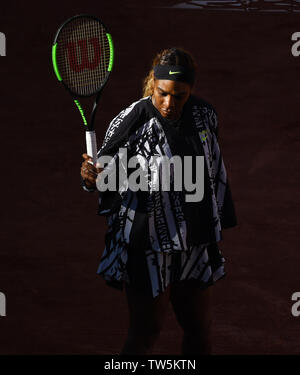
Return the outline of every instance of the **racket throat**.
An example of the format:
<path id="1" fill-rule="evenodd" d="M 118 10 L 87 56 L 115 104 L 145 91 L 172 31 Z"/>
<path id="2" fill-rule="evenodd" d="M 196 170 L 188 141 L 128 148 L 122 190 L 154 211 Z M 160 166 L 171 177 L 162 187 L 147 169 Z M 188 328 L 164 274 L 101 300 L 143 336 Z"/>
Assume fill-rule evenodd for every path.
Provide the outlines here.
<path id="1" fill-rule="evenodd" d="M 95 99 L 91 114 L 90 121 L 87 127 L 89 131 L 95 130 L 94 129 L 94 125 L 96 113 L 98 105 L 98 104 L 101 94 L 102 89 L 101 91 L 98 92 Z"/>
<path id="2" fill-rule="evenodd" d="M 97 149 L 96 134 L 94 128 L 94 124 L 95 118 L 98 102 L 100 98 L 101 90 L 97 95 L 95 100 L 91 114 L 90 122 L 88 123 L 83 109 L 79 101 L 80 100 L 74 99 L 74 101 L 81 115 L 83 122 L 86 127 L 85 130 L 86 136 L 87 154 L 92 157 L 93 161 L 93 164 L 96 165 L 97 159 Z"/>

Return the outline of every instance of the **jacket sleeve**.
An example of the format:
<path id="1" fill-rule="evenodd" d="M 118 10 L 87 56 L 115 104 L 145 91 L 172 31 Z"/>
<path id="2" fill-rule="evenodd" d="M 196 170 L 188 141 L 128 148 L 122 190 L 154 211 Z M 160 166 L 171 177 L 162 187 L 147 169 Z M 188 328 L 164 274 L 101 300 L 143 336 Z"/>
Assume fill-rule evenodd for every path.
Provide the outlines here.
<path id="1" fill-rule="evenodd" d="M 211 111 L 209 116 L 210 120 L 210 126 L 212 130 L 216 136 L 217 140 L 218 140 L 219 131 L 218 122 L 217 114 L 214 108 L 211 107 Z"/>
<path id="2" fill-rule="evenodd" d="M 229 228 L 233 227 L 237 225 L 237 220 L 234 202 L 232 196 L 230 185 L 228 180 L 228 176 L 226 176 L 226 183 L 223 203 L 221 213 L 221 225 L 223 229 Z M 218 121 L 218 120 L 216 111 L 215 111 L 213 107 L 210 114 L 210 125 L 212 130 L 215 134 L 218 141 L 219 130 Z"/>
<path id="3" fill-rule="evenodd" d="M 119 210 L 121 204 L 126 194 L 128 189 L 127 178 L 127 170 L 126 172 L 127 165 L 124 160 L 124 153 L 128 154 L 127 155 L 127 160 L 130 156 L 130 150 L 128 142 L 121 144 L 120 147 L 123 151 L 122 153 L 118 151 L 118 152 L 113 155 L 108 155 L 111 157 L 111 161 L 107 164 L 101 173 L 105 172 L 105 176 L 102 181 L 108 182 L 108 178 L 111 178 L 115 185 L 114 187 L 108 186 L 108 189 L 104 191 L 99 191 L 99 199 L 98 214 L 101 215 L 107 216 L 112 214 Z M 125 173 L 122 175 L 126 177 L 121 182 L 119 174 L 120 169 Z"/>
<path id="4" fill-rule="evenodd" d="M 140 115 L 135 105 L 138 102 L 135 102 L 112 120 L 106 132 L 102 146 L 97 155 L 99 160 L 100 157 L 106 155 L 111 157 L 111 162 L 109 162 L 101 173 L 106 169 L 106 177 L 111 176 L 116 179 L 116 190 L 112 190 L 108 189 L 104 191 L 99 191 L 99 199 L 98 214 L 106 216 L 110 215 L 118 211 L 123 200 L 126 195 L 128 188 L 127 178 L 124 179 L 120 182 L 119 171 L 121 169 L 127 177 L 127 168 L 126 158 L 123 153 L 127 153 L 127 160 L 129 160 L 131 153 L 129 141 L 129 135 L 132 129 L 140 119 Z M 120 149 L 124 150 L 121 153 Z"/>

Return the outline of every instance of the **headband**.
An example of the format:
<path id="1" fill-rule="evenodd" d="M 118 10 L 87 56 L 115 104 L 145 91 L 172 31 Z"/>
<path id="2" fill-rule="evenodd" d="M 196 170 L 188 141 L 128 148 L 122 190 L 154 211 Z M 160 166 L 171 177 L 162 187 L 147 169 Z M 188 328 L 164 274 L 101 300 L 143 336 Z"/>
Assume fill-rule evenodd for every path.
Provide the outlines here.
<path id="1" fill-rule="evenodd" d="M 182 66 L 176 65 L 157 65 L 153 68 L 154 72 L 154 76 L 156 79 L 169 80 L 185 82 L 191 84 L 193 83 L 194 79 L 194 74 L 188 69 Z"/>

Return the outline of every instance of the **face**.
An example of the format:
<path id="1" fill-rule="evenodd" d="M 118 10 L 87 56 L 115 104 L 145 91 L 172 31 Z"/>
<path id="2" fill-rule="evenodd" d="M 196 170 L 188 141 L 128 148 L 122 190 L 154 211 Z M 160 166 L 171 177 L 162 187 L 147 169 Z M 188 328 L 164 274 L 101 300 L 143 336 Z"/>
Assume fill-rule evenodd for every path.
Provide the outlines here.
<path id="1" fill-rule="evenodd" d="M 167 119 L 174 120 L 179 119 L 181 115 L 184 104 L 186 103 L 191 93 L 191 86 L 185 82 L 181 82 L 168 80 L 154 80 L 154 92 L 152 98 L 153 104 L 163 117 Z"/>

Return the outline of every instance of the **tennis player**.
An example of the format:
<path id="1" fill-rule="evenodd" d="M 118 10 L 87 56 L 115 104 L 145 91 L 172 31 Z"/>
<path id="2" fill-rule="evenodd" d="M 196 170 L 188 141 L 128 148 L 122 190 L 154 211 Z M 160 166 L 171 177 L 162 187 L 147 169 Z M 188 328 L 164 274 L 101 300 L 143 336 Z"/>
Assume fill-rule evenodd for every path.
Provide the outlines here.
<path id="1" fill-rule="evenodd" d="M 182 190 L 171 189 L 167 192 L 161 188 L 135 191 L 121 183 L 116 191 L 99 191 L 99 214 L 107 217 L 108 228 L 105 239 L 105 248 L 97 271 L 106 281 L 108 285 L 121 290 L 125 287 L 129 311 L 129 325 L 128 336 L 120 354 L 149 354 L 165 323 L 167 307 L 170 301 L 179 324 L 183 328 L 182 354 L 212 354 L 211 334 L 212 324 L 212 285 L 225 276 L 224 259 L 218 245 L 222 237 L 222 230 L 236 225 L 236 215 L 225 168 L 218 142 L 218 128 L 216 112 L 210 104 L 192 94 L 196 76 L 196 65 L 193 57 L 187 52 L 178 48 L 171 48 L 158 53 L 155 57 L 150 71 L 144 82 L 143 98 L 133 103 L 112 120 L 106 133 L 103 144 L 98 153 L 98 158 L 108 154 L 118 166 L 127 167 L 119 149 L 127 151 L 127 159 L 137 155 L 150 162 L 153 155 L 171 158 L 176 155 L 182 158 L 189 156 L 193 162 L 191 170 L 185 171 L 195 179 L 199 171 L 195 168 L 197 156 L 202 156 L 204 161 L 204 193 L 200 201 L 190 202 L 186 199 L 188 192 L 184 184 Z M 81 167 L 81 175 L 84 189 L 91 192 L 96 191 L 103 172 L 108 169 L 110 164 L 98 169 L 88 162 L 91 158 L 83 153 L 84 160 Z"/>

